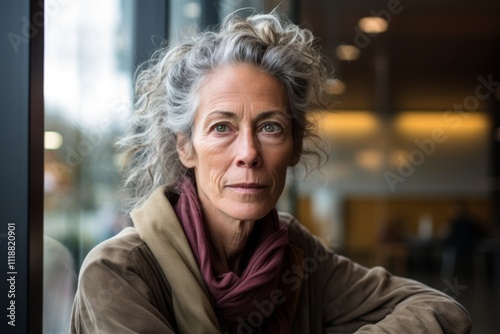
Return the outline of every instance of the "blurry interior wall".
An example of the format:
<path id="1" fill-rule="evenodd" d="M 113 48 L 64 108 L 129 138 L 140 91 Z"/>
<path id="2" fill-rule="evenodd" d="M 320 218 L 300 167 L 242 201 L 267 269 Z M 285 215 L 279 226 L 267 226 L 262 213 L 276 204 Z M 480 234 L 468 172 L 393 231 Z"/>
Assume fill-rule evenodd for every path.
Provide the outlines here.
<path id="1" fill-rule="evenodd" d="M 306 225 L 324 239 L 353 256 L 368 265 L 376 264 L 376 256 L 370 256 L 378 246 L 379 233 L 388 222 L 399 216 L 403 221 L 405 236 L 410 238 L 419 236 L 419 224 L 429 226 L 426 236 L 438 240 L 445 236 L 445 227 L 451 218 L 453 202 L 463 200 L 473 216 L 481 223 L 490 238 L 498 238 L 499 219 L 498 212 L 498 168 L 500 76 L 499 72 L 500 40 L 499 5 L 490 1 L 479 1 L 473 5 L 465 1 L 443 1 L 438 3 L 424 0 L 417 3 L 405 1 L 373 1 L 353 2 L 340 0 L 330 3 L 318 1 L 300 1 L 300 21 L 315 33 L 324 52 L 334 62 L 337 103 L 335 110 L 323 111 L 316 119 L 329 146 L 329 162 L 318 172 L 293 184 L 293 195 L 297 197 L 297 214 Z M 360 20 L 371 15 L 386 19 L 387 29 L 380 33 L 368 33 L 362 30 Z M 353 58 L 346 59 L 345 45 L 355 50 Z"/>
<path id="2" fill-rule="evenodd" d="M 372 234 L 364 245 L 363 234 L 375 232 L 380 225 L 405 209 L 394 204 L 399 200 L 414 201 L 413 209 L 408 219 L 413 222 L 425 214 L 431 215 L 433 236 L 438 237 L 441 229 L 449 218 L 445 213 L 449 212 L 454 200 L 461 199 L 470 202 L 471 210 L 478 214 L 486 225 L 492 224 L 491 198 L 492 188 L 490 173 L 490 141 L 491 124 L 486 112 L 474 112 L 463 117 L 442 111 L 404 111 L 389 121 L 385 121 L 374 112 L 345 110 L 321 114 L 318 122 L 330 147 L 328 163 L 318 172 L 298 183 L 300 200 L 311 205 L 301 204 L 305 209 L 299 213 L 315 232 L 334 243 L 341 244 L 346 248 L 368 248 L 376 246 L 373 242 L 377 237 Z M 368 215 L 362 199 L 372 198 L 379 208 Z M 433 209 L 429 210 L 418 204 L 427 200 L 435 204 Z M 408 225 L 408 233 L 416 235 L 415 226 Z M 352 213 L 349 209 L 352 202 L 360 202 L 352 207 Z M 358 210 L 360 215 L 352 215 Z"/>

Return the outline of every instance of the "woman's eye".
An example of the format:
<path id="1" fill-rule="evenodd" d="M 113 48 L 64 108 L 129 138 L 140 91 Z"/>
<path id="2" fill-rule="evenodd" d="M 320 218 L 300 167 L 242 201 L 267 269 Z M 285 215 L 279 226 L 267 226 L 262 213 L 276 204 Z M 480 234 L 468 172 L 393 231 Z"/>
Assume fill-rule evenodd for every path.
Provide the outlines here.
<path id="1" fill-rule="evenodd" d="M 275 124 L 271 123 L 268 123 L 264 125 L 262 129 L 263 129 L 264 132 L 273 133 L 273 132 L 277 132 L 281 130 L 279 126 Z"/>
<path id="2" fill-rule="evenodd" d="M 223 133 L 227 131 L 227 125 L 221 124 L 220 124 L 215 127 L 215 131 L 219 133 Z"/>

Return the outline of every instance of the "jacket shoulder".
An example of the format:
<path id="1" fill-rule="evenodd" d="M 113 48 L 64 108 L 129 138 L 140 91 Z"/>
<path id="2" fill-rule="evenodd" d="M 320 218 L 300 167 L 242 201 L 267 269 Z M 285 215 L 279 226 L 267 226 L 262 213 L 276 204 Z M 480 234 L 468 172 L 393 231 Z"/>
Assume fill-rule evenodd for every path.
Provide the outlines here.
<path id="1" fill-rule="evenodd" d="M 130 258 L 137 249 L 145 245 L 133 227 L 127 227 L 116 235 L 100 243 L 91 250 L 86 257 L 82 267 L 84 268 L 92 263 L 99 262 L 121 262 L 130 260 Z"/>
<path id="2" fill-rule="evenodd" d="M 91 250 L 86 257 L 81 267 L 80 278 L 84 280 L 88 278 L 102 276 L 110 276 L 126 277 L 138 275 L 144 279 L 148 277 L 161 276 L 161 271 L 151 251 L 143 240 L 139 236 L 135 229 L 131 227 L 127 227 L 116 235 L 100 243 Z"/>

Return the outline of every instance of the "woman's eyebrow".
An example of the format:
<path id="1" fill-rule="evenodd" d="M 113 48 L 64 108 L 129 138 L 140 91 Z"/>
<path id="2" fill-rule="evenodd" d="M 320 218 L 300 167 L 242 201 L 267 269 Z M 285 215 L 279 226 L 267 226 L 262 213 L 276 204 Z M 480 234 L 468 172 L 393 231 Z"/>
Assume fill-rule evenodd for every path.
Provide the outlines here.
<path id="1" fill-rule="evenodd" d="M 214 118 L 235 119 L 239 118 L 238 114 L 234 112 L 228 111 L 216 110 L 218 111 L 213 111 L 208 114 L 205 118 L 205 120 L 210 120 Z M 283 118 L 288 119 L 288 114 L 280 110 L 269 110 L 271 111 L 267 111 L 259 113 L 255 118 L 256 121 L 261 121 L 259 120 L 275 117 Z"/>
<path id="2" fill-rule="evenodd" d="M 289 115 L 286 113 L 280 110 L 270 110 L 272 111 L 268 111 L 260 113 L 257 115 L 256 120 L 259 121 L 263 119 L 269 119 L 267 118 L 277 117 L 285 119 L 289 119 Z"/>

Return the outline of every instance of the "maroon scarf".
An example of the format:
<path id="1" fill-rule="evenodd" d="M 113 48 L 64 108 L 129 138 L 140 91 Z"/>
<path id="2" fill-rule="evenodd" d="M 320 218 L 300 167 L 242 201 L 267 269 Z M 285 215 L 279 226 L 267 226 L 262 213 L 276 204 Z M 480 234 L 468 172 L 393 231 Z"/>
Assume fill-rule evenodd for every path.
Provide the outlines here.
<path id="1" fill-rule="evenodd" d="M 240 277 L 234 271 L 216 275 L 210 257 L 209 245 L 204 226 L 200 204 L 195 187 L 192 181 L 186 178 L 180 185 L 180 197 L 174 208 L 182 226 L 200 269 L 204 281 L 213 298 L 213 305 L 217 314 L 230 324 L 233 330 L 245 328 L 247 333 L 250 329 L 258 333 L 289 333 L 289 325 L 281 308 L 271 302 L 271 295 L 273 290 L 277 289 L 282 270 L 281 265 L 285 248 L 288 243 L 287 229 L 279 220 L 277 213 L 275 209 L 263 218 L 255 223 L 251 238 L 255 238 L 256 243 L 247 243 L 247 247 L 255 247 L 250 249 L 247 258 L 247 264 Z"/>

